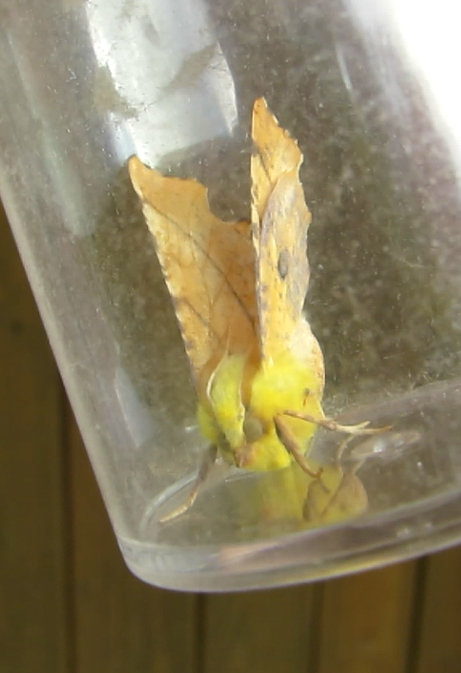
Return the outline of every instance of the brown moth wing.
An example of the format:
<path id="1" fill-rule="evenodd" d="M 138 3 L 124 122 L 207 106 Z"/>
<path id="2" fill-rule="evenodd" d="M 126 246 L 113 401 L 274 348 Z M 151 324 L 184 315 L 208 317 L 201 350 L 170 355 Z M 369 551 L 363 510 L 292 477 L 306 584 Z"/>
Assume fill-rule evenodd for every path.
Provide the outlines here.
<path id="1" fill-rule="evenodd" d="M 257 99 L 254 105 L 252 127 L 253 149 L 251 163 L 252 195 L 251 217 L 253 239 L 256 257 L 256 290 L 260 331 L 261 351 L 263 359 L 270 360 L 285 349 L 295 349 L 303 360 L 310 362 L 317 372 L 319 383 L 323 386 L 323 358 L 320 348 L 303 315 L 303 306 L 309 282 L 309 266 L 307 258 L 307 232 L 311 219 L 311 215 L 306 205 L 302 186 L 299 180 L 299 168 L 303 158 L 295 140 L 279 125 L 276 119 L 270 112 L 264 99 Z"/>
<path id="2" fill-rule="evenodd" d="M 157 253 L 166 282 L 174 304 L 186 351 L 189 358 L 196 383 L 201 371 L 212 356 L 222 356 L 225 352 L 245 354 L 257 347 L 257 314 L 255 294 L 254 251 L 250 235 L 250 224 L 246 222 L 226 223 L 214 216 L 209 209 L 206 188 L 196 181 L 163 176 L 158 172 L 145 166 L 135 155 L 129 162 L 129 172 L 135 190 L 142 200 L 144 216 L 154 239 Z"/>

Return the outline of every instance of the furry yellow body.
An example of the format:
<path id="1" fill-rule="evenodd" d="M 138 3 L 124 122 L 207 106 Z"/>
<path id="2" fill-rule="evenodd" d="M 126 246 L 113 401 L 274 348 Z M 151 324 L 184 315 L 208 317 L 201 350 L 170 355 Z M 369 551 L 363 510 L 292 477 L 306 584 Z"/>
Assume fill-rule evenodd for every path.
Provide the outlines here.
<path id="1" fill-rule="evenodd" d="M 227 462 L 250 470 L 263 471 L 287 467 L 293 458 L 278 436 L 274 422 L 275 417 L 282 416 L 289 429 L 296 438 L 301 452 L 306 453 L 317 426 L 313 423 L 283 415 L 286 410 L 309 414 L 316 418 L 324 418 L 320 402 L 321 390 L 318 379 L 311 366 L 300 361 L 289 351 L 283 351 L 272 361 L 263 361 L 257 370 L 253 371 L 245 356 L 230 355 L 224 357 L 210 377 L 204 399 L 199 401 L 198 414 L 199 424 L 203 434 L 214 444 Z"/>

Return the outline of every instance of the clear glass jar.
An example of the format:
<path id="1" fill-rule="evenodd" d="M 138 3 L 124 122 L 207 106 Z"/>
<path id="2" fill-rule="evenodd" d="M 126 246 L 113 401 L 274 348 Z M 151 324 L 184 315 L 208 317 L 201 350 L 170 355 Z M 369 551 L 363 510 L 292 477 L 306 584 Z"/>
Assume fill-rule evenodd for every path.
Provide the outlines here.
<path id="1" fill-rule="evenodd" d="M 0 191 L 124 557 L 131 570 L 147 582 L 176 589 L 217 591 L 281 585 L 356 571 L 454 544 L 461 539 L 461 229 L 460 224 L 461 102 L 456 85 L 461 48 L 457 33 L 461 10 L 452 2 L 337 0 L 122 0 L 0 2 Z M 265 96 L 273 113 L 298 141 L 304 155 L 301 177 L 313 218 L 309 236 L 311 282 L 306 308 L 325 355 L 327 379 L 324 408 L 331 414 L 347 409 L 344 420 L 393 426 L 389 432 L 350 443 L 340 464 L 343 510 L 354 513 L 357 488 L 367 493 L 368 505 L 358 516 L 314 525 L 300 514 L 308 483 L 298 468 L 256 474 L 217 464 L 193 506 L 179 518 L 161 524 L 162 515 L 187 495 L 205 445 L 195 418 L 196 397 L 173 308 L 126 166 L 132 154 L 165 173 L 196 178 L 208 187 L 212 209 L 227 221 L 249 217 L 250 108 L 258 96 Z M 342 440 L 335 432 L 318 431 L 311 456 L 328 463 Z"/>

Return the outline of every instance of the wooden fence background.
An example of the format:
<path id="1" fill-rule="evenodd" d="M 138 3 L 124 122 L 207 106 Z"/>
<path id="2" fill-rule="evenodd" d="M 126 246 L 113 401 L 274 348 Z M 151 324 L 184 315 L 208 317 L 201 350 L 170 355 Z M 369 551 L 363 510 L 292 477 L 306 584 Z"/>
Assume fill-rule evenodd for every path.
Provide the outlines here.
<path id="1" fill-rule="evenodd" d="M 369 673 L 461 673 L 461 548 L 456 548 L 418 561 L 319 584 L 270 591 L 223 595 L 187 595 L 149 587 L 130 575 L 121 558 L 68 404 L 18 256 L 5 220 L 0 215 L 0 673 Z"/>

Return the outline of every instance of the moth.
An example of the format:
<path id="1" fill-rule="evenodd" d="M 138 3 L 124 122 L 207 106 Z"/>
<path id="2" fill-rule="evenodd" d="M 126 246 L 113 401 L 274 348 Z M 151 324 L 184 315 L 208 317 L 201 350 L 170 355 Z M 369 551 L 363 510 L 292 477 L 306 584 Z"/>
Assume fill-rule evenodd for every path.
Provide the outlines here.
<path id="1" fill-rule="evenodd" d="M 165 177 L 159 172 L 146 166 L 134 155 L 129 161 L 129 171 L 132 183 L 141 200 L 143 211 L 175 310 L 198 396 L 198 424 L 209 445 L 190 496 L 185 504 L 166 518 L 176 516 L 191 506 L 206 475 L 218 454 L 228 463 L 247 470 L 265 471 L 286 468 L 294 461 L 312 478 L 320 480 L 322 469 L 313 469 L 308 460 L 309 445 L 318 426 L 353 434 L 375 433 L 366 422 L 353 426 L 342 426 L 323 414 L 324 364 L 322 352 L 303 311 L 309 280 L 307 234 L 311 218 L 299 177 L 299 170 L 303 157 L 297 143 L 270 112 L 263 97 L 254 102 L 251 127 L 251 221 L 223 222 L 210 211 L 206 187 L 195 180 Z"/>

